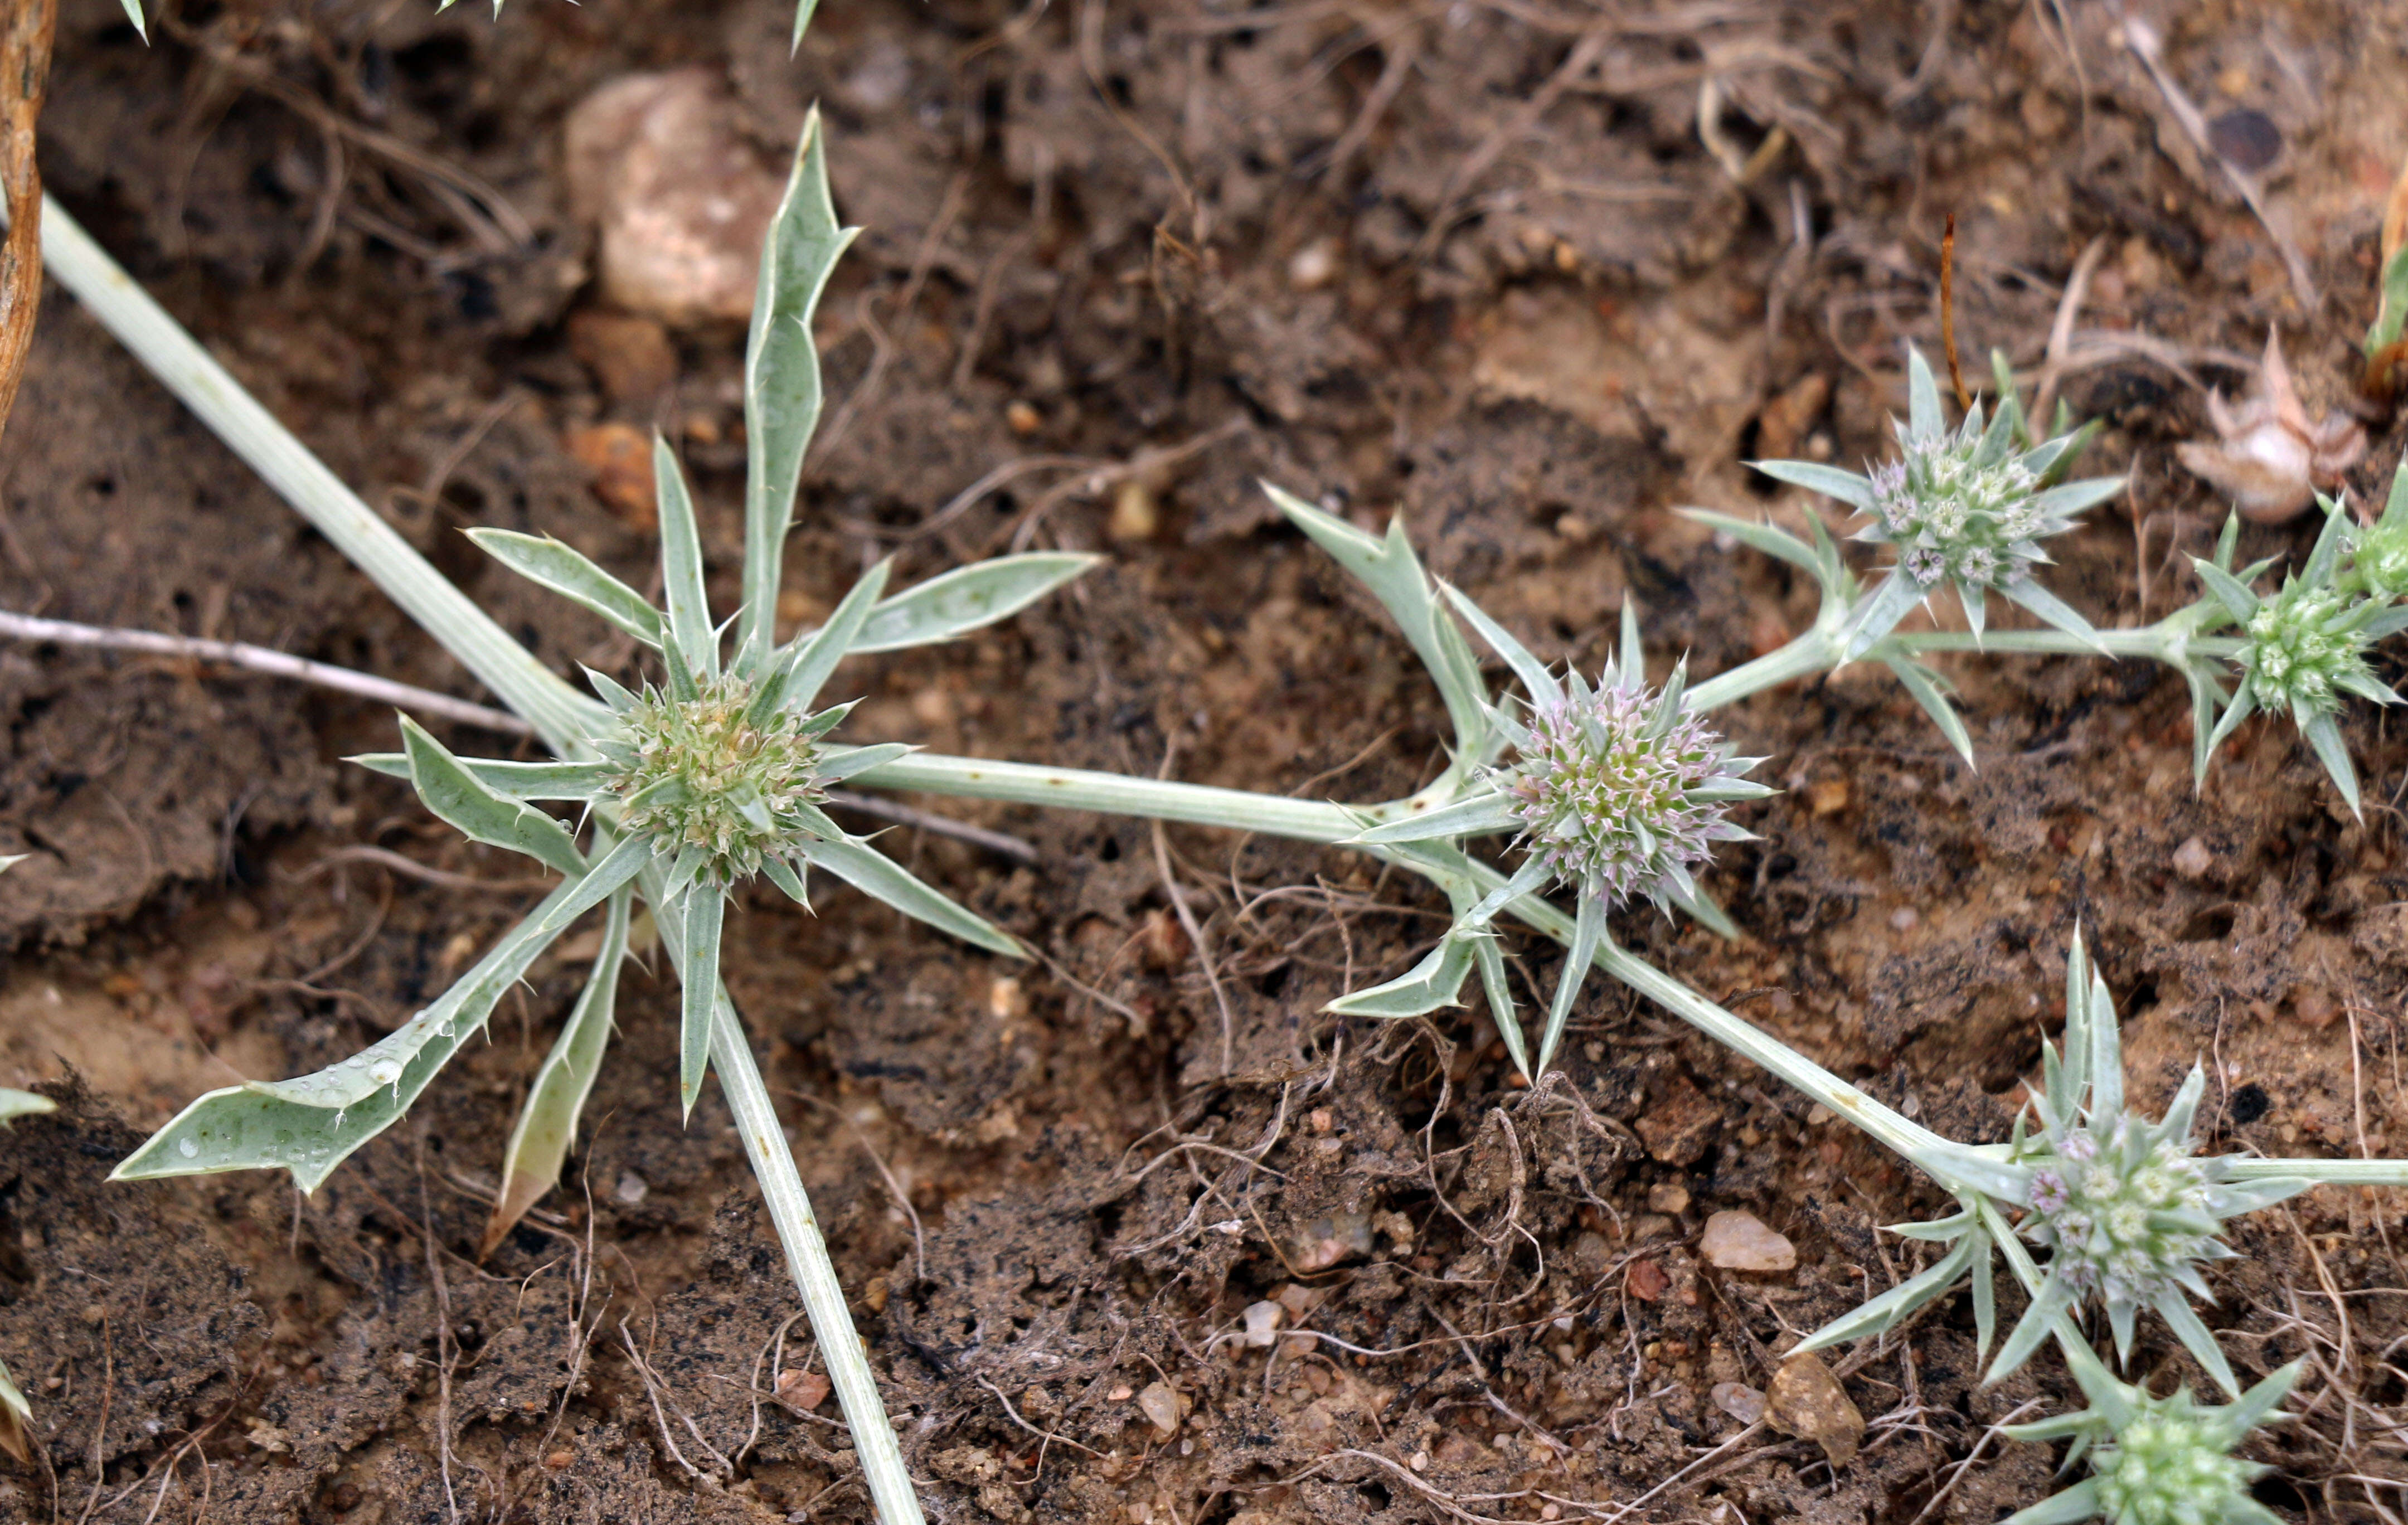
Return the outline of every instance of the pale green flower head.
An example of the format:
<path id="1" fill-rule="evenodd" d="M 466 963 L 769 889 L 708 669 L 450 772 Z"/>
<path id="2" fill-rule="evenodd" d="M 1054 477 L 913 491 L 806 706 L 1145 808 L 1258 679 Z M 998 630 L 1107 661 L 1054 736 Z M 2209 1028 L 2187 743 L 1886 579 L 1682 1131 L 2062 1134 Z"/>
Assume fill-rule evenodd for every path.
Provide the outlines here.
<path id="1" fill-rule="evenodd" d="M 2123 478 L 2092 479 L 2053 485 L 2093 432 L 2080 428 L 2018 451 L 2028 433 L 2019 402 L 2009 395 L 1987 422 L 1977 401 L 1954 431 L 1945 428 L 1937 383 L 1926 360 L 1909 347 L 1910 418 L 1896 426 L 1901 455 L 1861 475 L 1811 463 L 1775 460 L 1754 463 L 1765 474 L 1835 496 L 1870 520 L 1853 538 L 1894 548 L 1896 557 L 1880 585 L 1857 607 L 1847 634 L 1846 655 L 1859 656 L 1890 632 L 1913 607 L 1945 588 L 1956 592 L 1977 636 L 1985 628 L 1987 597 L 1995 593 L 2019 604 L 2054 626 L 2090 640 L 2095 632 L 2080 614 L 2037 583 L 2036 569 L 2051 561 L 2040 542 L 2075 527 L 2082 511 L 2120 493 Z"/>
<path id="2" fill-rule="evenodd" d="M 2355 813 L 2360 807 L 2358 779 L 2336 718 L 2345 698 L 2354 696 L 2388 705 L 2401 698 L 2374 676 L 2366 654 L 2375 640 L 2408 626 L 2408 611 L 2394 606 L 2390 594 L 2360 585 L 2344 572 L 2341 559 L 2351 540 L 2345 511 L 2331 499 L 2320 499 L 2327 522 L 2305 565 L 2272 595 L 2258 595 L 2249 586 L 2265 563 L 2236 575 L 2229 568 L 2238 520 L 2229 523 L 2214 559 L 2193 559 L 2214 614 L 2229 616 L 2243 645 L 2231 659 L 2240 681 L 2196 759 L 2202 776 L 2207 757 L 2242 722 L 2259 710 L 2286 711 L 2313 748 Z M 2388 539 L 2369 557 L 2359 546 L 2359 568 L 2391 554 Z"/>
<path id="3" fill-rule="evenodd" d="M 2003 1525 L 2070 1525 L 2099 1518 L 2119 1525 L 2277 1525 L 2280 1518 L 2252 1498 L 2248 1486 L 2272 1469 L 2233 1455 L 2234 1448 L 2259 1426 L 2289 1417 L 2276 1409 L 2300 1371 L 2296 1361 L 2267 1377 L 2230 1405 L 2201 1405 L 2185 1389 L 2161 1399 L 2115 1380 L 2085 1347 L 2068 1346 L 2068 1360 L 2092 1406 L 2078 1413 L 2005 1429 L 2009 1437 L 2027 1442 L 2071 1439 L 2066 1468 L 2087 1457 L 2092 1475 L 2084 1481 L 2011 1517 Z"/>

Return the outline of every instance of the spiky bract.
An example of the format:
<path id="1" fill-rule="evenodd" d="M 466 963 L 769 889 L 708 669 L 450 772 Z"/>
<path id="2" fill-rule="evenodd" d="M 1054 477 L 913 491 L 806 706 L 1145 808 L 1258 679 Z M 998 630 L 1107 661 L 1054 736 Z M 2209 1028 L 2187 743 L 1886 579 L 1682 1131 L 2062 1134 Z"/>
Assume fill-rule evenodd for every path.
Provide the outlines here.
<path id="1" fill-rule="evenodd" d="M 1943 581 L 2002 591 L 2047 560 L 2036 540 L 2073 527 L 2070 517 L 2045 515 L 2033 505 L 2040 477 L 2018 459 L 1985 459 L 1979 432 L 1906 440 L 1902 458 L 1875 468 L 1870 478 L 1874 489 L 1875 522 L 1856 538 L 1897 546 L 1899 569 L 1924 590 L 1933 590 Z M 1977 407 L 1965 423 L 1977 431 L 1982 418 Z"/>
<path id="2" fill-rule="evenodd" d="M 2297 1363 L 2275 1372 L 2229 1405 L 2201 1405 L 2185 1388 L 2164 1399 L 2114 1379 L 2086 1348 L 2068 1351 L 2069 1365 L 2091 1403 L 2082 1411 L 2005 1430 L 2011 1437 L 2023 1441 L 2071 1440 L 2067 1467 L 2087 1455 L 2092 1472 L 2087 1479 L 2011 1517 L 2003 1525 L 2067 1525 L 2098 1518 L 2119 1525 L 2276 1525 L 2280 1518 L 2251 1497 L 2248 1485 L 2272 1469 L 2231 1454 L 2258 1426 L 2288 1418 L 2276 1408 L 2298 1376 Z"/>
<path id="3" fill-rule="evenodd" d="M 2263 599 L 2243 626 L 2243 649 L 2236 660 L 2258 708 L 2290 711 L 2300 721 L 2337 710 L 2344 693 L 2356 693 L 2387 702 L 2390 697 L 2367 664 L 2368 626 L 2383 606 L 2378 602 L 2352 597 L 2333 588 L 2289 581 L 2278 593 Z"/>
<path id="4" fill-rule="evenodd" d="M 722 886 L 753 876 L 768 858 L 789 859 L 799 842 L 824 840 L 816 805 L 826 797 L 818 770 L 825 725 L 781 708 L 756 715 L 750 683 L 730 675 L 700 684 L 695 698 L 681 700 L 651 687 L 595 744 L 613 771 L 607 785 L 621 802 L 623 831 L 651 842 L 657 856 L 674 859 L 690 851 L 700 855 L 695 878 Z"/>
<path id="5" fill-rule="evenodd" d="M 1683 704 L 1677 688 L 1659 693 L 1610 672 L 1594 691 L 1573 674 L 1560 696 L 1539 698 L 1529 715 L 1518 762 L 1499 778 L 1529 851 L 1559 879 L 1614 907 L 1641 896 L 1661 905 L 1695 898 L 1694 870 L 1708 858 L 1713 842 L 1745 840 L 1750 834 L 1726 819 L 1733 785 L 1757 759 L 1734 759 L 1731 748 Z M 1751 786 L 1737 798 L 1766 792 Z"/>

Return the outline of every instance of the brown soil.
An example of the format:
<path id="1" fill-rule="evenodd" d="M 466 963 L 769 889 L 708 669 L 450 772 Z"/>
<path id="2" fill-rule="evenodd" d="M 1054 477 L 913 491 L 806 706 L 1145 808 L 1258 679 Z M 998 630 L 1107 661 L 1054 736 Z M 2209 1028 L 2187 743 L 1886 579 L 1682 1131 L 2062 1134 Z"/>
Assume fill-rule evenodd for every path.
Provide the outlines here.
<path id="1" fill-rule="evenodd" d="M 569 223 L 557 145 L 567 107 L 637 68 L 698 65 L 724 79 L 766 152 L 821 99 L 847 219 L 867 231 L 823 322 L 838 432 L 814 460 L 790 561 L 791 618 L 826 609 L 867 557 L 897 551 L 907 577 L 1033 541 L 1103 549 L 1111 563 L 1034 613 L 956 647 L 848 668 L 851 732 L 952 750 L 1376 799 L 1427 776 L 1443 714 L 1378 612 L 1264 502 L 1271 477 L 1374 525 L 1399 509 L 1437 570 L 1551 657 L 1595 667 L 1635 597 L 1658 656 L 1685 650 L 1694 672 L 1768 650 L 1812 613 L 1776 567 L 1719 547 L 1669 511 L 1804 511 L 1740 465 L 1758 453 L 1881 450 L 1900 341 L 1936 349 L 1938 231 L 1958 225 L 1958 334 L 2035 363 L 2075 258 L 2108 240 L 2084 326 L 2147 335 L 2229 391 L 2276 322 L 2313 402 L 2339 398 L 2371 307 L 2379 208 L 2408 141 L 2408 5 L 2287 0 L 2187 7 L 2169 68 L 2211 114 L 2247 107 L 2283 138 L 2270 201 L 2325 300 L 2305 319 L 2273 237 L 2205 170 L 2099 6 L 830 2 L 791 65 L 787 0 L 663 6 L 519 0 L 499 22 L 422 1 L 303 7 L 188 0 L 146 50 L 110 0 L 69 0 L 42 147 L 53 190 L 346 478 L 549 661 L 626 662 L 600 626 L 490 573 L 455 532 L 477 523 L 552 532 L 642 582 L 652 544 L 597 497 L 570 436 L 597 422 L 681 434 L 718 577 L 739 556 L 738 337 L 682 339 L 670 397 L 614 396 L 594 356 L 586 235 Z M 1519 1089 L 1484 1018 L 1341 1023 L 1336 992 L 1404 967 L 1440 908 L 1356 860 L 1256 838 L 936 802 L 1036 849 L 1033 869 L 948 839 L 890 839 L 922 870 L 1045 951 L 1020 971 L 828 890 L 815 919 L 757 899 L 731 934 L 727 975 L 781 1092 L 800 1159 L 932 1517 L 1174 1522 L 1580 1518 L 1988 1521 L 2044 1495 L 2055 1458 L 1986 1428 L 2034 1400 L 2061 1404 L 2055 1359 L 1976 1387 L 1961 1298 L 1842 1362 L 1865 1449 L 1836 1468 L 1810 1444 L 1742 1429 L 1708 1396 L 1715 1383 L 1769 1384 L 1778 1351 L 1870 1290 L 1913 1272 L 1917 1247 L 1870 1230 L 1936 1210 L 1935 1194 L 1763 1074 L 1594 982 L 1567 1044 L 1564 1081 Z M 0 1463 L 0 1518 L 250 1522 L 864 1518 L 786 1278 L 716 1100 L 681 1128 L 668 1077 L 674 1000 L 638 973 L 570 1181 L 483 1266 L 469 1260 L 515 1105 L 581 973 L 573 945 L 400 1127 L 299 1200 L 280 1175 L 110 1187 L 108 1167 L 179 1104 L 235 1077 L 314 1069 L 416 1006 L 529 901 L 511 861 L 465 849 L 396 787 L 338 759 L 391 743 L 375 707 L 212 669 L 0 647 L 0 850 L 35 857 L 0 882 L 0 1083 L 45 1083 L 57 1115 L 0 1132 L 0 1356 L 35 1401 L 37 1464 Z M 2350 726 L 2371 804 L 2359 824 L 2286 727 L 2252 727 L 2198 795 L 2181 684 L 2097 661 L 1957 663 L 1982 768 L 1967 770 L 1879 674 L 1850 672 L 1758 699 L 1729 717 L 1787 790 L 1713 879 L 1747 937 L 1730 944 L 1633 914 L 1622 935 L 1808 1053 L 1968 1139 L 2000 1136 L 2040 1043 L 2077 921 L 2099 950 L 2145 1092 L 2209 1062 L 2212 1125 L 2231 1146 L 2397 1153 L 2408 1118 L 2399 1043 L 2408 987 L 2407 745 L 2371 712 Z M 56 292 L 0 450 L 0 606 L 257 642 L 464 693 L 468 682 Z M 2408 1331 L 2393 1196 L 2327 1188 L 2259 1217 L 2211 1315 L 2245 1377 L 2302 1355 L 2306 1419 L 2261 1442 L 2262 1498 L 2290 1515 L 2393 1518 L 2407 1474 L 2390 1351 Z M 2128 498 L 2061 550 L 2060 587 L 2095 620 L 2163 612 L 2221 513 L 2171 444 L 2204 432 L 2196 381 L 2132 348 L 2069 376 Z M 327 112 L 421 145 L 506 194 L 538 231 L 530 248 L 482 250 L 425 175 L 361 151 L 331 185 Z M 999 464 L 1033 454 L 1140 464 L 1143 496 L 1031 473 L 923 534 L 939 507 Z M 1702 1263 L 1710 1213 L 1743 1208 L 1796 1242 L 1798 1268 L 1740 1275 Z M 1247 1303 L 1273 1297 L 1342 1345 L 1262 1349 L 1228 1338 Z M 368 844 L 499 884 L 464 894 L 339 856 Z M 1159 853 L 1207 923 L 1223 1017 L 1172 912 Z M 2199 1375 L 2151 1329 L 2136 1367 L 2162 1386 Z M 2387 482 L 2401 432 L 2384 427 L 2352 486 Z M 2252 529 L 2243 555 L 2298 553 L 2304 530 Z M 1182 1416 L 1164 1435 L 1136 1400 L 1156 1383 Z"/>

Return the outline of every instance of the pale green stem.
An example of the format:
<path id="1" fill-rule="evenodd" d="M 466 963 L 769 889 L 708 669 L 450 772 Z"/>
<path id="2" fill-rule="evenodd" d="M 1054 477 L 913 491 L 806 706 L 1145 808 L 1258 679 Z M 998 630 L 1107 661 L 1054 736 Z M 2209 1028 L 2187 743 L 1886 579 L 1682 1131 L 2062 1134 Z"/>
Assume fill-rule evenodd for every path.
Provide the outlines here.
<path id="1" fill-rule="evenodd" d="M 1715 677 L 1691 684 L 1685 692 L 1689 707 L 1700 713 L 1733 703 L 1756 693 L 1829 669 L 1839 664 L 1839 641 L 1818 626 L 1769 654 Z"/>
<path id="2" fill-rule="evenodd" d="M 538 730 L 555 754 L 579 755 L 583 739 L 609 712 L 546 669 L 385 524 L 230 376 L 61 209 L 45 198 L 43 252 L 50 271 L 216 434 L 418 622 Z M 922 1513 L 830 1258 L 738 1017 L 723 988 L 718 999 L 711 1040 L 714 1064 L 853 1435 L 860 1464 L 882 1525 L 922 1525 Z M 676 918 L 656 918 L 673 959 L 680 957 Z M 648 874 L 647 899 L 658 905 L 658 873 Z"/>
<path id="3" fill-rule="evenodd" d="M 2229 1178 L 2254 1179 L 2306 1177 L 2326 1184 L 2408 1187 L 2408 1159 L 2365 1159 L 2270 1158 L 2266 1159 L 2228 1159 L 2224 1168 Z"/>
<path id="4" fill-rule="evenodd" d="M 1405 802 L 1352 810 L 1335 805 L 1079 770 L 1047 768 L 919 753 L 854 776 L 859 784 L 1100 812 L 1251 831 L 1323 843 L 1342 843 L 1361 830 L 1360 819 L 1396 819 Z M 1608 942 L 1595 960 L 1603 971 L 1756 1062 L 1917 1164 L 1973 1158 L 1959 1146 L 1925 1129 L 1672 978 Z M 1512 913 L 1559 942 L 1570 943 L 1574 922 L 1552 904 L 1535 896 L 1512 902 Z M 1503 884 L 1503 877 L 1482 865 L 1479 880 L 1484 892 Z"/>
<path id="5" fill-rule="evenodd" d="M 923 1513 L 838 1277 L 741 1021 L 724 985 L 716 992 L 710 1058 L 822 1353 L 881 1525 L 924 1525 Z M 657 914 L 653 917 L 671 959 L 683 969 L 682 918 Z M 665 873 L 656 864 L 639 875 L 639 889 L 657 909 Z"/>
<path id="6" fill-rule="evenodd" d="M 2223 658 L 2237 655 L 2243 643 L 2230 637 L 2200 637 L 2187 632 L 2179 614 L 2140 629 L 2098 630 L 2096 640 L 2053 628 L 1989 631 L 1979 637 L 1965 631 L 1892 632 L 1858 661 L 1873 662 L 1889 654 L 1914 657 L 1935 654 L 2107 655 L 2118 659 L 2154 659 L 2180 668 L 2186 656 Z M 1840 642 L 1818 625 L 1773 652 L 1688 688 L 1689 706 L 1701 712 L 1732 704 L 1754 694 L 1839 667 Z"/>
<path id="7" fill-rule="evenodd" d="M 258 402 L 79 226 L 67 213 L 46 196 L 43 205 L 43 253 L 48 269 L 180 400 L 313 525 L 564 755 L 575 755 L 581 738 L 608 712 L 547 669 L 421 556 Z"/>

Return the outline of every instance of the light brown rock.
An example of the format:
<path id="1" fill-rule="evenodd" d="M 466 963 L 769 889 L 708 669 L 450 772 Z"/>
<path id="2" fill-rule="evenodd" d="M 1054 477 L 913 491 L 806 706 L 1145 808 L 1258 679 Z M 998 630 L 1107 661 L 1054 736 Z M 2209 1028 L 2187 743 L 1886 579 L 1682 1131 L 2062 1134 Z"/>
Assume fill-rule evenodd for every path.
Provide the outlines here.
<path id="1" fill-rule="evenodd" d="M 1137 1397 L 1138 1405 L 1148 1421 L 1158 1433 L 1167 1438 L 1177 1431 L 1180 1420 L 1180 1404 L 1177 1393 L 1163 1382 L 1157 1381 L 1147 1386 Z"/>
<path id="2" fill-rule="evenodd" d="M 1727 1210 L 1711 1215 L 1705 1226 L 1699 1248 L 1711 1263 L 1722 1269 L 1753 1272 L 1774 1272 L 1793 1270 L 1798 1260 L 1793 1244 L 1745 1211 Z"/>
<path id="3" fill-rule="evenodd" d="M 1863 1416 L 1818 1356 L 1808 1354 L 1789 1358 L 1775 1374 L 1766 1398 L 1764 1417 L 1776 1431 L 1817 1442 L 1835 1469 L 1855 1459 L 1867 1425 Z"/>
<path id="4" fill-rule="evenodd" d="M 734 106 L 708 69 L 623 76 L 601 86 L 570 111 L 565 126 L 566 166 L 573 214 L 597 230 L 601 289 L 613 305 L 677 327 L 746 319 L 751 309 L 761 244 L 781 194 L 781 180 L 737 129 Z"/>

